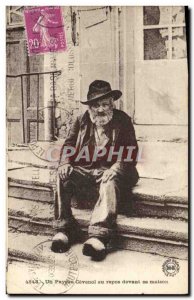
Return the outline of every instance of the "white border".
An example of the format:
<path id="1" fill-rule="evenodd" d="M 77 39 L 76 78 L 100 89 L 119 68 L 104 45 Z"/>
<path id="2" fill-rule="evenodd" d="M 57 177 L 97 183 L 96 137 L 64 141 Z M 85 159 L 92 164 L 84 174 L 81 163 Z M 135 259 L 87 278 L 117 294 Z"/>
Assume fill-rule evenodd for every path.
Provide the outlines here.
<path id="1" fill-rule="evenodd" d="M 1 95 L 0 114 L 1 118 L 0 127 L 1 130 L 0 135 L 1 142 L 0 143 L 0 180 L 1 184 L 0 207 L 1 214 L 0 221 L 1 236 L 0 269 L 0 293 L 1 299 L 9 297 L 5 293 L 5 279 L 6 263 L 5 256 L 7 251 L 5 246 L 6 230 L 6 192 L 5 160 L 6 138 L 6 126 L 5 113 L 6 109 L 5 102 L 6 104 L 5 91 L 5 72 L 6 68 L 5 41 L 5 29 L 6 25 L 5 16 L 5 6 L 14 5 L 59 5 L 63 6 L 76 5 L 84 5 L 93 6 L 94 2 L 90 1 L 77 1 L 73 0 L 69 1 L 60 0 L 56 1 L 48 1 L 38 0 L 28 1 L 30 0 L 22 1 L 10 1 L 12 0 L 6 1 L 1 0 L 0 9 L 0 16 L 1 24 L 0 28 L 1 46 L 0 64 L 1 68 L 0 77 L 0 87 Z M 133 0 L 129 1 L 112 1 L 103 1 L 102 0 L 95 2 L 96 6 L 107 5 L 119 5 L 117 6 L 126 5 L 135 6 L 138 4 L 139 6 L 146 5 L 182 5 L 189 6 L 192 11 L 194 5 L 194 1 L 176 0 L 170 2 L 165 0 L 161 1 L 156 0 L 152 1 L 145 0 L 143 1 L 139 0 L 138 2 Z M 192 34 L 191 39 L 191 49 L 193 49 L 193 41 L 192 20 L 190 20 L 190 29 Z M 193 129 L 191 136 L 192 142 L 194 139 L 194 131 Z M 194 186 L 194 179 L 192 178 L 191 186 Z M 193 79 L 191 75 L 192 82 L 190 82 L 191 86 L 193 85 Z M 194 209 L 194 205 L 192 204 L 192 214 Z M 193 117 L 193 106 L 191 106 L 192 112 Z M 193 286 L 193 279 L 190 285 Z M 193 239 L 193 231 L 191 231 L 192 237 Z M 192 74 L 193 67 L 192 65 L 191 72 Z M 51 298 L 57 298 L 55 295 Z M 137 297 L 129 297 L 132 298 L 137 299 Z M 157 299 L 157 297 L 152 297 L 152 299 L 155 298 Z M 166 299 L 171 297 L 165 297 Z M 192 97 L 192 92 L 190 96 Z M 192 102 L 192 99 L 189 100 Z M 192 165 L 193 168 L 193 162 Z"/>

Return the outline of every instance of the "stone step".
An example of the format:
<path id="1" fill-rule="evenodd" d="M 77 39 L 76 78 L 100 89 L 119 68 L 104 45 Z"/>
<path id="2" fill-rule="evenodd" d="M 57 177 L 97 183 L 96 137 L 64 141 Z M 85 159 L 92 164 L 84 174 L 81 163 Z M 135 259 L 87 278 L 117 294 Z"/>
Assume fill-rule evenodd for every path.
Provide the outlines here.
<path id="1" fill-rule="evenodd" d="M 82 244 L 72 245 L 70 254 L 75 258 L 79 265 L 78 270 L 79 270 L 78 279 L 81 284 L 76 284 L 68 290 L 65 294 L 79 294 L 83 290 L 85 294 L 94 294 L 97 288 L 100 294 L 132 294 L 145 292 L 145 294 L 155 293 L 159 294 L 164 292 L 164 284 L 160 284 L 168 281 L 168 284 L 165 284 L 165 290 L 166 294 L 188 294 L 187 284 L 183 290 L 183 284 L 180 284 L 182 278 L 187 278 L 188 274 L 188 260 L 175 259 L 181 270 L 177 276 L 167 278 L 164 272 L 162 272 L 162 267 L 168 258 L 162 256 L 126 250 L 118 250 L 109 252 L 105 260 L 97 262 L 82 254 Z M 64 286 L 56 285 L 54 287 L 45 285 L 43 281 L 48 277 L 48 270 L 50 270 L 51 262 L 53 262 L 55 267 L 54 279 L 66 280 L 70 264 L 67 264 L 68 255 L 63 253 L 59 254 L 53 253 L 50 249 L 51 243 L 46 236 L 36 236 L 25 234 L 9 233 L 9 257 L 7 265 L 7 294 L 41 294 L 64 293 Z M 83 284 L 83 281 L 98 281 L 98 277 L 102 281 L 106 282 L 111 280 L 116 282 L 125 280 L 126 283 L 121 286 L 120 284 L 96 284 L 94 290 L 94 284 Z M 34 279 L 37 277 L 41 279 L 40 285 L 26 284 L 26 280 Z M 134 278 L 134 269 L 140 282 L 137 290 L 137 284 L 131 282 Z M 143 283 L 144 280 L 155 281 L 150 284 Z M 149 290 L 146 289 L 149 285 Z"/>
<path id="2" fill-rule="evenodd" d="M 187 185 L 184 181 L 185 177 L 183 173 L 183 176 L 176 180 L 176 185 L 174 182 L 174 178 L 170 177 L 164 180 L 145 178 L 141 178 L 136 186 L 133 190 L 133 195 L 129 197 L 132 199 L 133 215 L 140 216 L 152 216 L 170 218 L 188 219 L 188 204 Z M 53 191 L 56 171 L 34 167 L 25 167 L 21 169 L 12 170 L 8 172 L 9 189 L 8 194 L 11 197 L 40 201 L 53 202 L 54 195 Z M 90 202 L 84 204 L 84 207 L 92 208 Z M 131 209 L 126 209 L 125 214 L 131 214 Z"/>
<path id="3" fill-rule="evenodd" d="M 111 242 L 112 246 L 117 248 L 126 249 L 143 252 L 153 253 L 161 255 L 185 259 L 187 258 L 188 244 L 188 224 L 184 221 L 164 219 L 136 217 L 126 217 L 122 215 L 119 215 L 117 221 L 118 226 L 117 235 Z M 52 204 L 21 199 L 9 198 L 8 204 L 9 212 L 9 228 L 14 231 L 38 235 L 44 235 L 51 236 L 53 235 L 52 224 L 54 212 L 54 208 Z M 88 227 L 91 214 L 91 210 L 81 210 L 73 208 L 73 213 L 81 228 L 86 232 Z"/>
<path id="4" fill-rule="evenodd" d="M 53 203 L 54 196 L 53 191 L 51 187 L 39 186 L 31 184 L 22 184 L 15 182 L 9 182 L 8 196 L 11 197 L 13 197 L 21 199 L 27 199 L 36 201 L 49 202 Z"/>

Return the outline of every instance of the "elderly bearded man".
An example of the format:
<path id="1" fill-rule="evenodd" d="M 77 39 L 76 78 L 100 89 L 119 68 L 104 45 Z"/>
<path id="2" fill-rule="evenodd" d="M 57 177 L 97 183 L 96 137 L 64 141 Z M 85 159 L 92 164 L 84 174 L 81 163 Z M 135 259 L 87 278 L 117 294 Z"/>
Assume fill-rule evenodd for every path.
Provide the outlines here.
<path id="1" fill-rule="evenodd" d="M 68 250 L 77 231 L 77 225 L 71 210 L 71 199 L 79 186 L 85 185 L 90 189 L 95 185 L 99 187 L 99 195 L 91 216 L 90 224 L 88 229 L 89 239 L 83 244 L 83 254 L 90 257 L 95 260 L 101 260 L 105 258 L 107 245 L 111 237 L 115 232 L 117 213 L 122 191 L 127 188 L 134 186 L 138 180 L 138 174 L 136 168 L 136 156 L 138 149 L 134 128 L 130 117 L 122 111 L 114 109 L 114 101 L 119 99 L 122 94 L 120 90 L 112 90 L 108 82 L 100 80 L 96 80 L 90 84 L 87 96 L 87 101 L 81 103 L 88 106 L 88 110 L 76 120 L 62 148 L 58 174 L 59 178 L 57 208 L 55 227 L 57 232 L 53 239 L 51 249 L 55 252 L 64 252 Z M 89 147 L 90 153 L 95 151 L 95 147 L 110 149 L 113 145 L 118 151 L 121 146 L 123 148 L 132 147 L 133 151 L 132 159 L 128 161 L 122 159 L 118 161 L 113 159 L 109 161 L 103 157 L 99 157 L 97 160 L 88 162 L 83 160 L 76 161 L 75 156 L 71 159 L 66 157 L 65 162 L 63 159 L 63 151 L 65 146 L 75 147 L 78 154 L 86 145 Z"/>

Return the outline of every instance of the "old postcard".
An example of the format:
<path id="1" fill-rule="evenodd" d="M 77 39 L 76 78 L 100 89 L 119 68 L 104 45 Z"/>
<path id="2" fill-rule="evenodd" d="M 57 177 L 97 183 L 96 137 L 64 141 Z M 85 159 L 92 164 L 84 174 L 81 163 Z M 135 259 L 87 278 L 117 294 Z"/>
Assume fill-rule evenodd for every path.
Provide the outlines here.
<path id="1" fill-rule="evenodd" d="M 178 294 L 185 295 L 189 293 L 188 251 L 189 240 L 188 233 L 188 106 L 188 8 L 183 6 L 30 6 L 6 6 L 6 49 L 7 151 L 7 207 L 8 211 L 7 246 L 7 294 L 48 294 L 99 295 Z"/>

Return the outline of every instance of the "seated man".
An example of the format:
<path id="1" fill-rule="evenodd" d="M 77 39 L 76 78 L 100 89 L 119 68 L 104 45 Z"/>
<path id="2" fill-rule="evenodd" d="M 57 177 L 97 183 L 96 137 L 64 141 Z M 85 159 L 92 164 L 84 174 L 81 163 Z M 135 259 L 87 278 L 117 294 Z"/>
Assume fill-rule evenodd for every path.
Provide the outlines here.
<path id="1" fill-rule="evenodd" d="M 56 207 L 56 227 L 57 232 L 53 239 L 51 249 L 55 252 L 64 252 L 69 249 L 72 239 L 76 234 L 76 222 L 72 214 L 71 207 L 71 199 L 78 187 L 85 184 L 89 189 L 95 185 L 99 185 L 99 192 L 98 199 L 93 210 L 88 231 L 89 239 L 83 244 L 83 254 L 91 257 L 96 260 L 101 260 L 105 258 L 107 244 L 115 231 L 118 206 L 121 197 L 121 193 L 125 187 L 129 188 L 135 185 L 138 180 L 138 174 L 135 166 L 138 148 L 133 125 L 129 116 L 121 110 L 114 109 L 114 101 L 120 98 L 122 94 L 120 90 L 112 90 L 108 82 L 100 80 L 96 80 L 90 84 L 87 96 L 87 101 L 81 103 L 88 106 L 88 110 L 76 120 L 69 133 L 62 148 L 58 172 L 58 187 Z M 74 153 L 71 157 L 66 153 L 66 157 L 63 151 L 69 147 L 75 149 Z"/>

